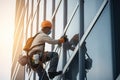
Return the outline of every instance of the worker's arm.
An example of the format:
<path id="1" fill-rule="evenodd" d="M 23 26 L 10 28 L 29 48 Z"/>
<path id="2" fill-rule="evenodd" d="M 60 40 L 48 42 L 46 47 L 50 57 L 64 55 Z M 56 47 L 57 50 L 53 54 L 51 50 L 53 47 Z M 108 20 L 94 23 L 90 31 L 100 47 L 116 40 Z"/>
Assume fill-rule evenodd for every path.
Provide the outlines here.
<path id="1" fill-rule="evenodd" d="M 47 35 L 43 35 L 45 36 L 42 36 L 42 41 L 45 42 L 49 43 L 50 44 L 59 44 L 59 40 L 52 39 L 52 38 Z"/>

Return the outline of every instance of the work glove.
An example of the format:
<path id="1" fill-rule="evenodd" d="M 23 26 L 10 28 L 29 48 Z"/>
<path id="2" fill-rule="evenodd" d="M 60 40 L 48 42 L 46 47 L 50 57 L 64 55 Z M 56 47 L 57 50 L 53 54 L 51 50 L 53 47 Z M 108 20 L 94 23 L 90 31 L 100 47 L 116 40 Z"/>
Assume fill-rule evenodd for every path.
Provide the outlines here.
<path id="1" fill-rule="evenodd" d="M 67 42 L 68 40 L 67 35 L 63 35 L 65 36 L 60 37 L 64 39 L 64 42 Z"/>
<path id="2" fill-rule="evenodd" d="M 65 41 L 63 42 L 67 42 L 68 40 L 67 35 L 63 36 L 63 37 Z"/>
<path id="3" fill-rule="evenodd" d="M 60 44 L 65 42 L 64 38 L 60 38 L 58 41 Z"/>
<path id="4" fill-rule="evenodd" d="M 64 35 L 66 36 L 62 36 L 59 40 L 59 43 L 63 43 L 68 41 L 67 35 Z"/>

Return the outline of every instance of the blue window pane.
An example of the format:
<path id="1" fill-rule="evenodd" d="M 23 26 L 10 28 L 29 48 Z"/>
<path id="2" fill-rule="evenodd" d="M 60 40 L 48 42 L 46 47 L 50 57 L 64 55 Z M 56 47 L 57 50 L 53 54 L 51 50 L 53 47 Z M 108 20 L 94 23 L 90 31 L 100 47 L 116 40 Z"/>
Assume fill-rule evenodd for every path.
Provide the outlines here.
<path id="1" fill-rule="evenodd" d="M 56 15 L 55 18 L 55 27 L 54 25 L 55 29 L 55 37 L 56 39 L 60 38 L 63 32 L 63 0 L 60 5 Z"/>
<path id="2" fill-rule="evenodd" d="M 78 0 L 66 0 L 68 1 L 67 5 L 68 9 L 68 21 L 70 17 L 71 16 L 74 9 L 78 2 Z"/>
<path id="3" fill-rule="evenodd" d="M 111 27 L 110 22 L 111 24 L 110 19 L 110 5 L 108 4 L 102 14 L 99 19 L 95 25 L 93 30 L 88 37 L 86 41 L 87 42 L 87 46 L 88 52 L 91 57 L 93 60 L 93 65 L 92 69 L 88 72 L 88 79 L 91 80 L 113 80 L 112 67 L 112 50 L 111 45 L 112 47 L 111 40 Z"/>
<path id="4" fill-rule="evenodd" d="M 85 27 L 85 31 L 86 30 L 90 23 L 92 21 L 98 10 L 102 4 L 104 0 L 85 0 L 84 3 L 84 21 L 85 25 L 84 23 Z"/>
<path id="5" fill-rule="evenodd" d="M 79 33 L 79 17 L 78 19 L 79 13 L 79 9 L 78 9 L 74 16 L 73 20 L 72 21 L 69 26 L 68 30 L 67 30 L 66 34 L 69 40 L 69 42 L 74 35 Z M 71 50 L 67 51 L 67 60 L 70 58 L 73 52 L 74 51 Z"/>
<path id="6" fill-rule="evenodd" d="M 112 63 L 112 50 L 111 46 L 112 48 L 111 35 L 111 30 L 110 13 L 110 5 L 108 4 L 104 10 L 102 14 L 96 24 L 95 24 L 94 28 L 86 40 L 87 44 L 86 42 L 87 51 L 90 56 L 93 60 L 93 64 L 92 68 L 87 74 L 88 79 L 91 80 L 113 80 L 113 76 Z M 88 11 L 88 9 L 92 9 L 92 11 L 90 11 L 84 14 L 86 15 L 85 19 L 85 32 L 87 28 L 87 27 L 92 20 L 95 15 L 99 9 L 102 4 L 103 0 L 99 0 L 101 1 L 93 1 L 93 3 L 89 1 L 90 2 L 85 2 L 88 4 L 88 3 L 95 7 L 96 8 L 93 8 L 88 5 L 87 9 Z M 66 72 L 66 79 L 73 80 L 79 80 L 78 73 L 79 75 L 78 70 L 78 53 L 74 58 L 70 65 L 69 64 L 68 72 Z M 79 14 L 78 11 L 73 19 L 72 23 L 71 23 L 69 28 L 68 29 L 67 34 L 69 39 L 70 39 L 76 34 L 79 32 L 79 25 L 78 27 L 79 21 Z M 69 59 L 73 52 L 70 49 L 69 51 L 70 55 L 67 53 L 68 56 L 66 57 Z M 91 12 L 91 14 L 87 14 L 90 12 Z M 99 4 L 96 3 L 100 2 L 99 3 Z M 85 6 L 87 6 L 86 4 Z M 88 16 L 90 17 L 87 17 Z"/>
<path id="7" fill-rule="evenodd" d="M 55 31 L 55 39 L 59 39 L 62 35 L 63 31 L 63 0 L 60 5 L 56 15 L 55 18 L 55 27 L 54 25 Z M 60 60 L 58 66 L 58 70 L 61 70 L 62 68 L 62 57 L 60 57 Z M 56 48 L 56 47 L 59 45 L 55 45 L 55 50 Z M 60 55 L 60 52 L 57 51 L 59 55 Z M 58 5 L 58 0 L 57 3 Z"/>
<path id="8" fill-rule="evenodd" d="M 50 0 L 46 0 L 47 3 L 45 4 L 47 5 L 46 8 L 46 18 L 47 20 L 51 20 L 52 12 L 52 1 Z"/>

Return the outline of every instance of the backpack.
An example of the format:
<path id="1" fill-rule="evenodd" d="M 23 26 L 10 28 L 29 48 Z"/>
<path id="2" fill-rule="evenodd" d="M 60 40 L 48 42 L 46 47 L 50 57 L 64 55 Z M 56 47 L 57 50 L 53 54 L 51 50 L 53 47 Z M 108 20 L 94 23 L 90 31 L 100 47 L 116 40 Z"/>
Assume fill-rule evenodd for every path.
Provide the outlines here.
<path id="1" fill-rule="evenodd" d="M 35 36 L 28 38 L 24 47 L 23 50 L 28 52 L 29 51 L 31 46 L 34 39 L 39 33 L 38 32 Z"/>
<path id="2" fill-rule="evenodd" d="M 20 55 L 18 61 L 22 66 L 26 66 L 24 65 L 28 64 L 29 59 L 28 54 L 28 53 L 31 49 L 31 46 L 34 39 L 39 33 L 38 32 L 35 36 L 28 38 L 25 45 L 23 49 L 25 51 L 27 51 L 27 56 Z"/>
<path id="3" fill-rule="evenodd" d="M 30 55 L 29 57 L 28 52 L 32 49 L 37 46 L 44 45 L 45 45 L 45 43 L 43 44 L 38 44 L 31 47 L 32 43 L 35 38 L 39 33 L 38 32 L 35 36 L 28 38 L 24 47 L 23 50 L 27 52 L 27 55 L 26 56 L 20 55 L 18 61 L 22 66 L 25 66 L 27 63 L 29 66 L 30 62 Z"/>

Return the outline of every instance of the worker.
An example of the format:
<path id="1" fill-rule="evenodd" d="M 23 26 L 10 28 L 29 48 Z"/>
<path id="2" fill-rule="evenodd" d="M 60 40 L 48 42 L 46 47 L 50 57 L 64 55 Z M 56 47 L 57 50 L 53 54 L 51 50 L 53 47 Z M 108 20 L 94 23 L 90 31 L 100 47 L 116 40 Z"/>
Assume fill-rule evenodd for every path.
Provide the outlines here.
<path id="1" fill-rule="evenodd" d="M 49 35 L 51 32 L 52 27 L 53 27 L 51 22 L 47 20 L 46 20 L 42 22 L 41 25 L 41 30 L 37 36 L 35 38 L 32 43 L 31 47 L 34 46 L 35 46 L 35 47 L 30 50 L 28 54 L 30 55 L 31 61 L 31 62 L 35 60 L 34 65 L 32 63 L 32 68 L 38 73 L 39 79 L 40 80 L 41 80 L 41 78 L 44 80 L 49 80 L 45 70 L 44 70 L 43 66 L 39 65 L 41 61 L 43 63 L 44 63 L 50 60 L 50 65 L 48 71 L 49 78 L 52 79 L 56 76 L 61 74 L 62 72 L 63 71 L 58 71 L 57 73 L 58 58 L 58 53 L 56 52 L 52 52 L 46 51 L 46 52 L 44 51 L 45 45 L 45 43 L 54 44 L 61 44 L 65 42 L 66 38 L 67 37 L 61 37 L 60 39 L 56 40 L 52 39 Z M 42 44 L 38 46 L 36 46 L 34 45 L 38 45 L 36 44 Z"/>

